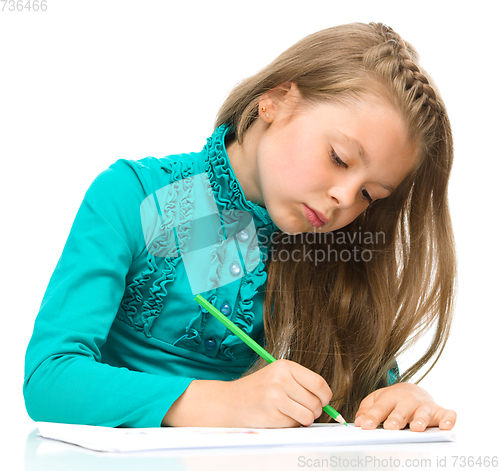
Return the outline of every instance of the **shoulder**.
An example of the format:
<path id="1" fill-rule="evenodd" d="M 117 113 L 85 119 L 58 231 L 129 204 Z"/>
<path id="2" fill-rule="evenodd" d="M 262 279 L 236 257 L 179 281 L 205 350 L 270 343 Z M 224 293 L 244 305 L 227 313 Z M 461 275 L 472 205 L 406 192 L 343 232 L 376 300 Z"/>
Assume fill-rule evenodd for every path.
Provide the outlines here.
<path id="1" fill-rule="evenodd" d="M 95 227 L 111 226 L 128 244 L 131 251 L 135 256 L 142 251 L 144 223 L 141 209 L 144 202 L 150 200 L 149 196 L 157 193 L 159 189 L 163 188 L 180 179 L 198 173 L 199 169 L 203 167 L 203 159 L 201 154 L 177 154 L 161 158 L 147 157 L 139 160 L 119 159 L 97 175 L 88 188 L 79 211 L 81 218 L 88 222 L 92 220 Z"/>
<path id="2" fill-rule="evenodd" d="M 119 159 L 99 174 L 92 183 L 88 191 L 98 195 L 102 193 L 107 195 L 112 194 L 125 194 L 146 197 L 164 186 L 184 178 L 200 173 L 204 171 L 204 162 L 202 152 L 170 155 L 165 157 L 159 158 L 149 156 L 139 160 Z"/>

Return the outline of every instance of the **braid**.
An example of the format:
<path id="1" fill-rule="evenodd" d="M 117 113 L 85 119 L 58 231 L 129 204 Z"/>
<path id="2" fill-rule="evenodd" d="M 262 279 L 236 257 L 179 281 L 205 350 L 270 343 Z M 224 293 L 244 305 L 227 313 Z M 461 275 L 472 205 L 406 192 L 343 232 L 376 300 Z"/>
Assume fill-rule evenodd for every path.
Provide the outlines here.
<path id="1" fill-rule="evenodd" d="M 403 40 L 392 28 L 381 23 L 369 23 L 377 34 L 382 37 L 383 42 L 373 47 L 366 52 L 364 59 L 364 64 L 366 68 L 391 81 L 406 103 L 412 107 L 417 106 L 425 116 L 428 125 L 432 125 L 444 112 L 434 89 L 430 84 L 428 79 L 421 71 L 415 62 L 418 58 L 417 54 L 411 45 Z"/>

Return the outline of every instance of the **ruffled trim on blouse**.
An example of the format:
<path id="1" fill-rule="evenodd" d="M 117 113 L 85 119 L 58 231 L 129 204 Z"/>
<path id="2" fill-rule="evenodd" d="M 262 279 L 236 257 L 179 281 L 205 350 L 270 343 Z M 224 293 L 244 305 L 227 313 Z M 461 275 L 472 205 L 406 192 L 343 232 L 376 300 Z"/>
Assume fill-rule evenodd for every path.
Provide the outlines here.
<path id="1" fill-rule="evenodd" d="M 217 128 L 207 144 L 207 156 L 205 170 L 209 177 L 220 210 L 232 210 L 237 209 L 250 212 L 253 214 L 261 252 L 263 256 L 267 255 L 268 244 L 271 234 L 278 229 L 272 221 L 266 209 L 246 199 L 228 158 L 224 143 L 225 135 L 233 130 L 225 124 Z M 241 283 L 239 301 L 232 321 L 246 333 L 250 334 L 253 329 L 254 314 L 252 311 L 253 303 L 252 299 L 260 287 L 264 285 L 267 279 L 263 257 L 261 256 L 256 269 L 243 277 Z M 241 344 L 241 340 L 231 331 L 221 343 L 221 350 L 229 358 L 234 358 L 232 348 L 237 344 Z"/>
<path id="2" fill-rule="evenodd" d="M 162 214 L 169 215 L 168 219 L 162 222 L 163 234 L 152 243 L 148 249 L 147 268 L 140 273 L 127 288 L 128 296 L 122 303 L 122 307 L 130 323 L 150 337 L 152 324 L 163 308 L 163 299 L 167 294 L 167 285 L 175 280 L 175 269 L 181 258 L 179 253 L 174 257 L 164 257 L 166 266 L 149 290 L 150 296 L 145 302 L 141 291 L 159 269 L 155 260 L 155 254 L 163 254 L 169 241 L 161 238 L 171 234 L 176 234 L 176 246 L 182 254 L 192 226 L 193 193 L 192 188 L 193 163 L 187 164 L 181 161 L 168 163 L 162 168 L 171 175 L 171 182 L 182 180 L 184 200 L 178 203 L 176 190 L 169 194 Z M 278 230 L 272 221 L 266 209 L 252 202 L 247 201 L 231 166 L 224 145 L 225 135 L 232 129 L 225 124 L 216 129 L 203 149 L 205 156 L 205 171 L 208 175 L 210 186 L 206 188 L 207 194 L 213 194 L 219 211 L 230 211 L 241 210 L 252 214 L 257 234 L 261 256 L 256 268 L 251 272 L 247 272 L 242 279 L 236 308 L 232 317 L 234 323 L 249 335 L 252 331 L 254 318 L 252 299 L 267 279 L 264 262 L 272 233 Z M 215 306 L 217 302 L 217 283 L 221 278 L 221 270 L 227 254 L 227 243 L 224 231 L 231 228 L 230 223 L 220 227 L 217 243 L 211 253 L 211 264 L 208 278 L 215 288 L 203 293 L 204 297 Z M 199 314 L 194 317 L 186 328 L 186 333 L 174 342 L 174 345 L 196 351 L 201 344 L 201 334 L 211 314 L 199 305 Z M 221 344 L 221 350 L 227 358 L 234 359 L 233 347 L 242 342 L 235 334 L 229 333 Z M 138 305 L 142 302 L 142 314 L 138 316 Z M 179 207 L 181 214 L 176 214 Z M 173 230 L 175 225 L 179 231 Z M 257 254 L 248 254 L 253 255 L 255 260 Z"/>
<path id="3" fill-rule="evenodd" d="M 192 185 L 193 166 L 192 162 L 180 162 L 169 162 L 160 168 L 171 174 L 172 183 L 182 180 L 182 195 L 186 195 L 180 204 L 175 203 L 178 197 L 178 186 L 172 184 L 168 188 L 168 194 L 164 208 L 158 211 L 162 220 L 159 231 L 160 235 L 149 244 L 147 256 L 147 268 L 137 275 L 126 288 L 127 294 L 122 301 L 121 306 L 129 322 L 136 330 L 144 332 L 146 336 L 151 337 L 151 328 L 154 321 L 159 315 L 163 307 L 163 299 L 168 292 L 166 284 L 175 281 L 175 267 L 180 262 L 181 258 L 178 252 L 168 253 L 167 247 L 172 245 L 172 233 L 175 238 L 175 245 L 180 251 L 184 248 L 189 237 L 189 231 L 192 224 L 192 210 L 193 206 Z M 160 272 L 156 260 L 157 256 L 163 258 L 166 266 L 161 270 L 161 274 L 153 283 L 149 290 L 150 297 L 145 302 L 143 292 L 146 284 L 152 279 L 153 275 Z M 142 313 L 138 314 L 138 306 L 142 301 Z M 177 212 L 179 206 L 182 210 L 178 216 Z M 176 223 L 178 217 L 180 221 L 180 227 Z M 155 195 L 156 204 L 159 204 Z M 178 226 L 178 232 L 174 227 Z"/>

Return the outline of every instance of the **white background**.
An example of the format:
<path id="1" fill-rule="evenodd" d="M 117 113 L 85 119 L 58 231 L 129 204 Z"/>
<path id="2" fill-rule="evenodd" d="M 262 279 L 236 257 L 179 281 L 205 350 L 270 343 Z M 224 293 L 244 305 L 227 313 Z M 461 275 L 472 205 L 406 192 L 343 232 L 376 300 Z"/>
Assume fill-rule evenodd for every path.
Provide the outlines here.
<path id="1" fill-rule="evenodd" d="M 436 81 L 447 106 L 454 133 L 456 153 L 449 194 L 459 262 L 459 287 L 455 322 L 448 345 L 434 370 L 421 383 L 441 405 L 457 410 L 461 424 L 493 421 L 499 412 L 493 406 L 498 370 L 498 254 L 499 149 L 497 27 L 493 2 L 475 1 L 471 7 L 453 2 L 314 1 L 301 2 L 245 1 L 92 1 L 48 0 L 48 11 L 0 11 L 0 131 L 2 240 L 2 325 L 1 334 L 2 382 L 1 424 L 10 428 L 2 442 L 21 461 L 25 438 L 35 425 L 25 412 L 22 391 L 24 354 L 45 289 L 57 262 L 84 193 L 96 175 L 120 158 L 135 159 L 201 150 L 212 131 L 216 113 L 230 89 L 243 78 L 253 74 L 302 37 L 321 29 L 342 23 L 380 21 L 388 24 L 419 50 L 422 65 Z"/>

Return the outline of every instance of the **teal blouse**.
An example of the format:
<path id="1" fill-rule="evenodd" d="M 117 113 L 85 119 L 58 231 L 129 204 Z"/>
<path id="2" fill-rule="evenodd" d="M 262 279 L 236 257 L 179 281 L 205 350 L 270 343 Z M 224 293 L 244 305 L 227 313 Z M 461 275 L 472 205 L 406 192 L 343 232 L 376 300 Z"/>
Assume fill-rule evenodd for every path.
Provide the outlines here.
<path id="1" fill-rule="evenodd" d="M 217 128 L 200 153 L 179 154 L 160 158 L 148 157 L 137 161 L 120 159 L 96 177 L 86 192 L 59 260 L 45 292 L 26 354 L 24 389 L 25 404 L 30 417 L 36 421 L 131 427 L 158 427 L 169 408 L 194 380 L 232 380 L 240 377 L 256 358 L 254 352 L 229 331 L 194 300 L 185 261 L 181 257 L 193 236 L 193 182 L 197 175 L 207 175 L 218 211 L 245 211 L 251 214 L 260 251 L 255 268 L 248 272 L 237 257 L 212 250 L 213 273 L 207 275 L 208 282 L 214 274 L 234 280 L 200 293 L 257 342 L 263 344 L 263 299 L 266 280 L 265 261 L 272 235 L 278 231 L 265 208 L 246 200 L 230 164 L 225 147 L 225 137 L 231 129 L 225 125 Z M 144 222 L 144 203 L 151 195 L 164 219 L 160 221 L 165 233 L 174 234 L 177 256 L 166 256 L 157 240 L 150 244 Z M 249 232 L 238 232 L 239 246 L 244 246 Z"/>
<path id="2" fill-rule="evenodd" d="M 223 126 L 216 129 L 201 152 L 168 156 L 160 159 L 150 157 L 137 161 L 120 159 L 99 175 L 90 186 L 79 209 L 62 253 L 45 293 L 26 354 L 24 392 L 26 408 L 32 420 L 110 426 L 157 427 L 172 404 L 194 379 L 231 380 L 240 377 L 256 358 L 254 352 L 229 331 L 194 300 L 182 257 L 162 257 L 146 246 L 141 206 L 148 196 L 182 179 L 184 198 L 178 198 L 175 190 L 164 197 L 164 213 L 174 217 L 164 222 L 167 230 L 176 227 L 176 242 L 180 253 L 190 238 L 189 226 L 193 224 L 192 203 L 189 199 L 189 184 L 193 176 L 207 173 L 218 210 L 241 210 L 251 213 L 259 239 L 261 258 L 255 269 L 245 273 L 232 257 L 218 258 L 214 262 L 218 269 L 235 277 L 234 281 L 201 294 L 255 340 L 263 344 L 262 305 L 267 274 L 264 270 L 265 254 L 273 233 L 278 230 L 263 207 L 247 201 L 232 169 L 225 148 L 225 137 L 230 128 Z"/>

